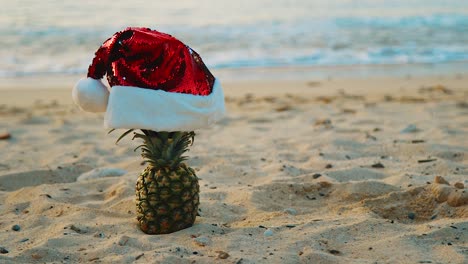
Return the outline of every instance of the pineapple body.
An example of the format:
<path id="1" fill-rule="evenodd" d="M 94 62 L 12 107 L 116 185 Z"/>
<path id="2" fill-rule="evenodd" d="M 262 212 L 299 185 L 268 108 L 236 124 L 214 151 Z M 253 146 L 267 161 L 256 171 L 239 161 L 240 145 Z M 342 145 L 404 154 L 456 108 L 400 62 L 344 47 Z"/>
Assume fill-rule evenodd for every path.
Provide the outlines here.
<path id="1" fill-rule="evenodd" d="M 147 234 L 165 234 L 175 232 L 193 225 L 197 216 L 199 203 L 199 186 L 198 179 L 193 169 L 187 166 L 184 162 L 188 157 L 182 155 L 189 150 L 189 146 L 193 144 L 195 134 L 193 131 L 189 132 L 177 131 L 172 132 L 154 131 L 141 129 L 141 133 L 134 132 L 133 139 L 137 138 L 143 140 L 143 144 L 140 145 L 134 150 L 141 149 L 141 155 L 148 166 L 140 175 L 137 181 L 136 188 L 136 196 L 137 218 L 140 229 Z M 136 129 L 129 129 L 119 137 L 117 143 L 124 137 Z"/>
<path id="2" fill-rule="evenodd" d="M 163 167 L 159 168 L 150 165 L 141 173 L 137 181 L 136 190 L 137 219 L 141 230 L 148 234 L 165 234 L 174 232 L 192 226 L 195 221 L 197 215 L 199 203 L 199 186 L 198 179 L 193 169 L 189 167 L 184 163 L 180 163 L 176 168 Z"/>

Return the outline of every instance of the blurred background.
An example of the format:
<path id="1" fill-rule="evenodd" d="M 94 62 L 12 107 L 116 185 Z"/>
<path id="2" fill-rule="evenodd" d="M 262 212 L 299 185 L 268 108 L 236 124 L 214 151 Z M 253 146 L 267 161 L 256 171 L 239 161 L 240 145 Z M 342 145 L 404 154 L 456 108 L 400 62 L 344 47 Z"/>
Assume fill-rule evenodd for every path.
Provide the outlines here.
<path id="1" fill-rule="evenodd" d="M 275 73 L 269 77 L 284 78 L 302 76 L 319 78 L 337 75 L 367 76 L 372 75 L 408 75 L 467 72 L 468 50 L 468 0 L 315 0 L 249 0 L 227 1 L 218 0 L 138 1 L 119 1 L 115 0 L 87 1 L 66 0 L 54 1 L 36 1 L 32 0 L 12 1 L 1 0 L 0 19 L 0 78 L 18 78 L 32 76 L 44 76 L 85 74 L 93 56 L 100 44 L 114 33 L 128 26 L 148 27 L 171 34 L 198 51 L 211 69 L 229 79 L 244 78 L 260 78 L 262 74 Z M 239 70 L 246 74 L 228 74 Z"/>

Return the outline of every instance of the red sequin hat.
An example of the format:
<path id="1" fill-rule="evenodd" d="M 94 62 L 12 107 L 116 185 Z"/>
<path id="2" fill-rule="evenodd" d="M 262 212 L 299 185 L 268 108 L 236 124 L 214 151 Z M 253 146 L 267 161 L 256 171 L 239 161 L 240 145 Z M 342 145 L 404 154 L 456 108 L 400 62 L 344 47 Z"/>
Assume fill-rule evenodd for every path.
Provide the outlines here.
<path id="1" fill-rule="evenodd" d="M 196 52 L 180 41 L 170 35 L 146 28 L 128 28 L 120 32 L 115 33 L 112 37 L 105 41 L 95 54 L 96 55 L 89 67 L 87 78 L 81 79 L 74 88 L 72 93 L 75 103 L 86 112 L 106 112 L 104 123 L 106 128 L 124 128 L 147 129 L 158 131 L 169 131 L 192 130 L 208 126 L 222 117 L 225 111 L 223 91 L 219 82 L 210 72 Z M 109 89 L 99 80 L 106 75 L 109 85 Z"/>

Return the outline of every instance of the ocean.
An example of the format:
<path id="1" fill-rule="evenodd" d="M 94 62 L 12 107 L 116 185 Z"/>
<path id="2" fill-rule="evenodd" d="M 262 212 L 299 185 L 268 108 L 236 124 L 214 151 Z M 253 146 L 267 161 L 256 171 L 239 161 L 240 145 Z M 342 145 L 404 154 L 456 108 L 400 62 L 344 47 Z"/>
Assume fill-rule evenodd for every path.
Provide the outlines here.
<path id="1" fill-rule="evenodd" d="M 274 1 L 252 0 L 224 1 L 220 0 L 138 1 L 103 0 L 99 1 L 54 0 L 48 1 L 25 0 L 13 1 L 0 0 L 0 77 L 15 77 L 60 74 L 84 74 L 100 44 L 114 33 L 128 26 L 138 26 L 147 27 L 168 33 L 178 38 L 198 52 L 211 69 L 237 69 L 316 66 L 441 64 L 468 61 L 468 0 L 278 0 Z"/>

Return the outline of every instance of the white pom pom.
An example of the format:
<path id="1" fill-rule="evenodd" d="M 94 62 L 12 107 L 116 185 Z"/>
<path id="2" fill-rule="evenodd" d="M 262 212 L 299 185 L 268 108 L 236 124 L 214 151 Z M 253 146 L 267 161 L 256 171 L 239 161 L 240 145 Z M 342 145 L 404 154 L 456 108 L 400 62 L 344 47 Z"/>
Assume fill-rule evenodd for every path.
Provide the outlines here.
<path id="1" fill-rule="evenodd" d="M 83 110 L 89 112 L 104 112 L 106 111 L 109 94 L 106 86 L 99 80 L 91 78 L 81 78 L 77 83 L 73 89 L 72 94 L 73 99 L 76 104 Z"/>

